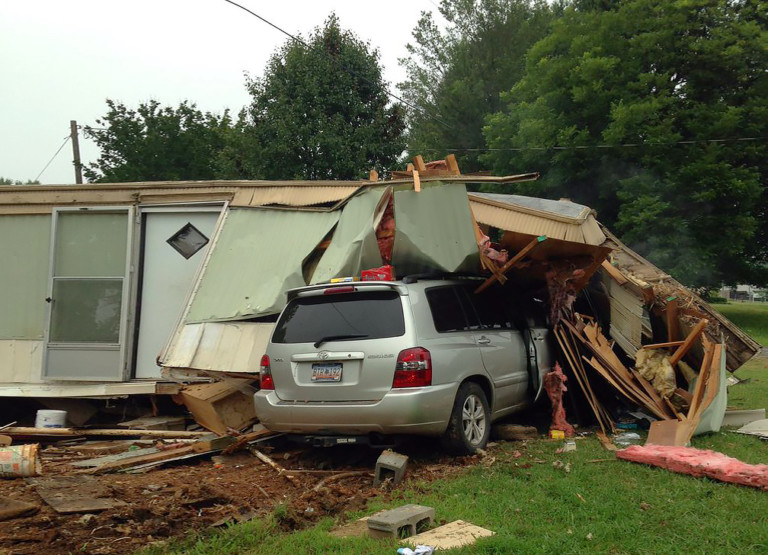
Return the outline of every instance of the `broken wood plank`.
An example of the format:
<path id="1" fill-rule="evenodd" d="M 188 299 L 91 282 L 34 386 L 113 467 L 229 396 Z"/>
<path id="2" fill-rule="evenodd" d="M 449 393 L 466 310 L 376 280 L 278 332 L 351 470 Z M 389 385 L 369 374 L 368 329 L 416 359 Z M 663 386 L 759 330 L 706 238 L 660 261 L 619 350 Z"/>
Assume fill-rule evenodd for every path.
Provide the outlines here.
<path id="1" fill-rule="evenodd" d="M 275 470 L 279 475 L 283 476 L 296 486 L 300 488 L 301 484 L 300 481 L 294 476 L 288 473 L 285 468 L 278 464 L 264 453 L 254 447 L 253 447 L 248 450 L 261 461 Z"/>
<path id="2" fill-rule="evenodd" d="M 39 505 L 18 500 L 4 498 L 0 498 L 0 521 L 4 521 L 26 516 L 30 516 L 38 512 L 41 509 Z"/>
<path id="3" fill-rule="evenodd" d="M 680 336 L 680 327 L 678 311 L 678 301 L 674 298 L 668 299 L 665 312 L 668 340 L 670 342 L 676 342 Z"/>
<path id="4" fill-rule="evenodd" d="M 674 369 L 674 367 L 688 352 L 692 347 L 694 342 L 702 333 L 708 324 L 708 319 L 701 319 L 699 321 L 680 347 L 676 350 L 670 358 L 670 363 Z"/>
<path id="5" fill-rule="evenodd" d="M 608 260 L 604 260 L 601 264 L 601 266 L 611 278 L 615 280 L 620 286 L 625 284 L 629 281 L 622 273 L 619 269 L 612 265 Z"/>
<path id="6" fill-rule="evenodd" d="M 53 476 L 55 477 L 33 478 L 27 481 L 34 485 L 36 491 L 41 498 L 58 513 L 65 514 L 100 511 L 125 505 L 125 502 L 110 497 L 111 493 L 107 486 L 94 477 L 86 476 Z"/>
<path id="7" fill-rule="evenodd" d="M 500 272 L 504 274 L 517 264 L 533 249 L 548 239 L 547 237 L 542 235 L 534 239 L 513 256 L 506 264 L 500 268 Z M 495 274 L 489 278 L 475 290 L 476 295 L 491 286 L 496 280 Z"/>
<path id="8" fill-rule="evenodd" d="M 186 431 L 127 429 L 92 429 L 70 428 L 45 428 L 23 427 L 11 427 L 4 430 L 4 433 L 12 437 L 31 436 L 64 437 L 78 437 L 82 436 L 91 437 L 148 437 L 166 439 L 200 438 L 211 433 L 207 431 L 200 432 Z"/>
<path id="9" fill-rule="evenodd" d="M 262 429 L 233 438 L 235 441 L 223 449 L 222 454 L 226 455 L 234 452 L 244 447 L 248 443 L 258 439 L 276 435 L 276 433 L 266 429 Z"/>
<path id="10" fill-rule="evenodd" d="M 413 170 L 417 172 L 421 172 L 423 173 L 427 171 L 427 168 L 421 155 L 417 155 L 412 159 L 413 165 Z"/>
<path id="11" fill-rule="evenodd" d="M 461 175 L 461 173 L 457 161 L 455 154 L 448 154 L 445 158 L 446 165 L 451 173 L 455 175 Z"/>
<path id="12" fill-rule="evenodd" d="M 671 341 L 667 342 L 661 343 L 642 345 L 641 348 L 644 349 L 654 349 L 674 347 L 678 347 L 684 343 L 684 341 Z"/>
<path id="13" fill-rule="evenodd" d="M 160 450 L 155 447 L 150 447 L 148 448 L 133 450 L 115 454 L 101 456 L 84 460 L 75 461 L 68 463 L 72 466 L 84 468 L 96 468 L 112 462 L 123 460 L 129 458 L 133 458 L 160 452 Z"/>

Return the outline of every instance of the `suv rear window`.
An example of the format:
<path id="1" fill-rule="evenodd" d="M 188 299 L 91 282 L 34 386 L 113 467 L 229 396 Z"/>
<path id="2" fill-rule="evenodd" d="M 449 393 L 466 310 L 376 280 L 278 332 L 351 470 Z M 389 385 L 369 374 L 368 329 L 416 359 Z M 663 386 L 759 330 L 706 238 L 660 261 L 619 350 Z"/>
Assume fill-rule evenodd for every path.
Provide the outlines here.
<path id="1" fill-rule="evenodd" d="M 340 340 L 348 335 L 348 340 L 396 337 L 405 334 L 405 327 L 401 299 L 396 291 L 378 291 L 297 298 L 288 305 L 278 321 L 272 339 L 273 343 L 313 343 L 326 337 L 336 337 Z"/>

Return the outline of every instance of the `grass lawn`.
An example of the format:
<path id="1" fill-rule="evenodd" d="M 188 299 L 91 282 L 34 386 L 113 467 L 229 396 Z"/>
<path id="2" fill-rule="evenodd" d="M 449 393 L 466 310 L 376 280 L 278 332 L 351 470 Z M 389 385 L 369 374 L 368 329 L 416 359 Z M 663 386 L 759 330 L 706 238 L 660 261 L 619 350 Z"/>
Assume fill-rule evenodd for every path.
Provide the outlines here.
<path id="1" fill-rule="evenodd" d="M 723 314 L 730 320 L 763 346 L 768 346 L 768 303 L 748 303 L 730 302 L 727 304 L 715 304 L 711 306 Z"/>
<path id="2" fill-rule="evenodd" d="M 604 450 L 593 435 L 577 440 L 576 452 L 556 454 L 563 442 L 546 440 L 500 443 L 490 447 L 484 462 L 453 478 L 431 482 L 408 481 L 396 492 L 392 501 L 373 499 L 365 512 L 348 516 L 352 519 L 410 502 L 436 507 L 438 521 L 464 520 L 495 531 L 496 535 L 458 553 L 768 553 L 768 492 L 696 478 L 618 460 Z M 367 538 L 337 538 L 327 535 L 334 522 L 330 517 L 309 529 L 291 533 L 283 532 L 279 524 L 285 513 L 278 508 L 270 517 L 212 532 L 148 551 L 152 553 L 216 554 L 337 553 L 396 553 L 397 542 Z M 755 358 L 735 374 L 747 382 L 729 387 L 729 408 L 768 408 L 768 358 Z M 716 450 L 753 464 L 768 464 L 768 442 L 726 430 L 694 438 L 694 447 Z M 768 303 L 732 303 L 714 306 L 761 344 L 768 345 Z"/>
<path id="3" fill-rule="evenodd" d="M 563 441 L 546 440 L 500 443 L 490 447 L 484 462 L 453 478 L 432 482 L 408 481 L 389 503 L 374 498 L 365 512 L 349 516 L 353 518 L 406 503 L 416 503 L 435 507 L 438 521 L 465 520 L 497 532 L 494 537 L 479 540 L 477 544 L 458 553 L 768 553 L 768 492 L 676 474 L 667 471 L 616 460 L 592 435 L 578 440 L 576 452 L 556 454 Z M 229 553 L 370 553 L 395 554 L 396 542 L 366 538 L 334 538 L 326 534 L 335 522 L 327 518 L 313 528 L 292 533 L 282 532 L 278 524 L 283 515 L 279 509 L 269 517 L 170 545 L 158 553 L 222 554 Z M 754 359 L 738 372 L 739 377 L 750 382 L 730 387 L 729 405 L 735 408 L 768 408 L 768 359 Z M 694 438 L 694 447 L 717 450 L 750 463 L 768 463 L 768 442 L 726 431 Z"/>

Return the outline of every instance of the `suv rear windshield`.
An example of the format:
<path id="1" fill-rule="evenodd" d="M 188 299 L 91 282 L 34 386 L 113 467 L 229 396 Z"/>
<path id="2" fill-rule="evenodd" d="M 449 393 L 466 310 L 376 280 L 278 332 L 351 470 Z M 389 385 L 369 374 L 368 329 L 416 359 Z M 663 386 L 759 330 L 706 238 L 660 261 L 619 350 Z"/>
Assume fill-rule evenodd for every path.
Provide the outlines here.
<path id="1" fill-rule="evenodd" d="M 273 343 L 313 343 L 324 338 L 334 337 L 338 340 L 371 339 L 402 336 L 405 332 L 405 327 L 401 299 L 396 291 L 378 291 L 297 298 L 290 302 L 278 321 L 272 339 Z"/>

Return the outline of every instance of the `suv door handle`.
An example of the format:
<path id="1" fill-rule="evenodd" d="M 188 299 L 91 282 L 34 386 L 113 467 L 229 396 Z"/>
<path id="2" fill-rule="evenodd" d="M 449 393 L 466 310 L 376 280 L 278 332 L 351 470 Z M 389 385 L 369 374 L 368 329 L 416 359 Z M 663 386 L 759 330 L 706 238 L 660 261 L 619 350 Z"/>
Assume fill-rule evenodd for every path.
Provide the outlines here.
<path id="1" fill-rule="evenodd" d="M 490 339 L 485 336 L 481 336 L 477 339 L 477 343 L 480 344 L 488 344 L 492 341 Z"/>

